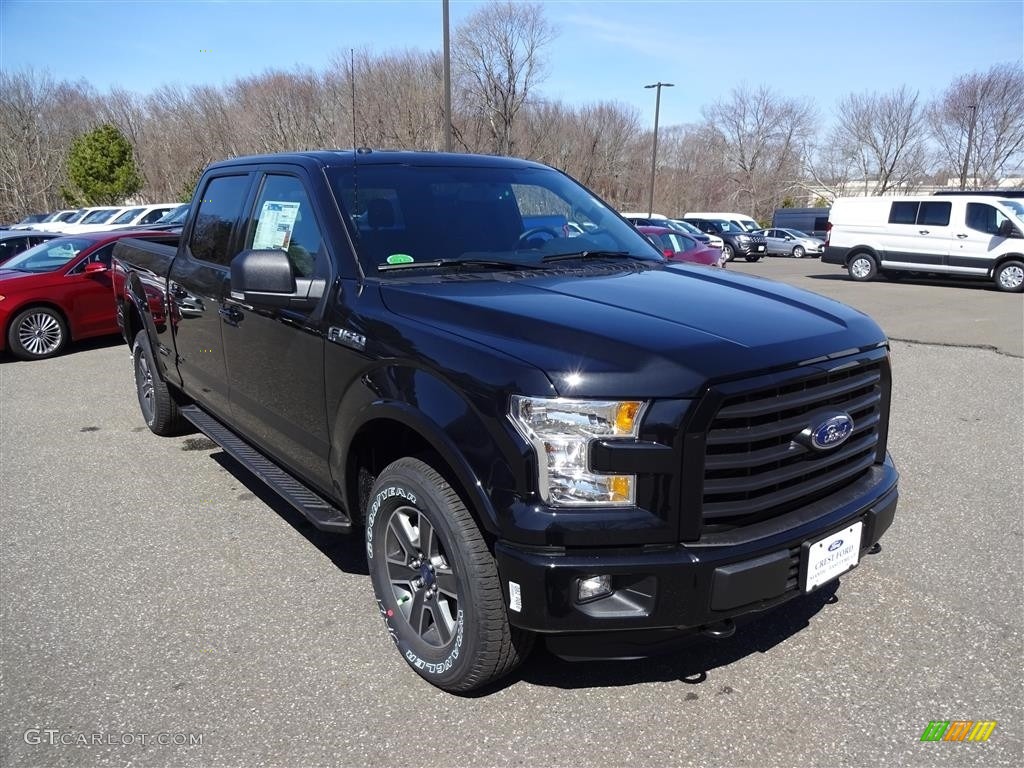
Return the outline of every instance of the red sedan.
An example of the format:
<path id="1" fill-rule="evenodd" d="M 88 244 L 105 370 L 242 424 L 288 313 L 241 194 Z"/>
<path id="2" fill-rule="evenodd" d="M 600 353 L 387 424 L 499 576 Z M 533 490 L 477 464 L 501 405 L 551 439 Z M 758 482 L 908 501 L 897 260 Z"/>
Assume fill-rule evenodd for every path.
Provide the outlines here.
<path id="1" fill-rule="evenodd" d="M 685 234 L 673 229 L 657 226 L 638 226 L 637 230 L 654 242 L 668 259 L 711 266 L 725 267 L 725 260 L 721 249 L 706 246 Z"/>
<path id="2" fill-rule="evenodd" d="M 26 360 L 41 359 L 57 355 L 70 341 L 118 333 L 110 272 L 112 251 L 117 240 L 126 237 L 166 237 L 166 233 L 130 232 L 103 232 L 81 234 L 55 238 L 32 248 L 5 262 L 0 268 L 0 353 L 7 349 L 18 358 Z"/>

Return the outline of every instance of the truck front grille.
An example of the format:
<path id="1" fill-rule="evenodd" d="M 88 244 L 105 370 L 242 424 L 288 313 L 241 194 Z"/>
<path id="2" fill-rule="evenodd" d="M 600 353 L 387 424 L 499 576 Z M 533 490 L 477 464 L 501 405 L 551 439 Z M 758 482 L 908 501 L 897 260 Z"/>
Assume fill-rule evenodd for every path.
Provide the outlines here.
<path id="1" fill-rule="evenodd" d="M 823 498 L 857 479 L 876 461 L 887 418 L 888 378 L 884 360 L 875 359 L 778 385 L 726 396 L 711 423 L 705 445 L 702 508 L 705 530 L 721 529 L 762 521 Z M 797 438 L 800 433 L 833 412 L 846 412 L 854 422 L 853 432 L 843 444 L 831 450 L 816 450 Z"/>

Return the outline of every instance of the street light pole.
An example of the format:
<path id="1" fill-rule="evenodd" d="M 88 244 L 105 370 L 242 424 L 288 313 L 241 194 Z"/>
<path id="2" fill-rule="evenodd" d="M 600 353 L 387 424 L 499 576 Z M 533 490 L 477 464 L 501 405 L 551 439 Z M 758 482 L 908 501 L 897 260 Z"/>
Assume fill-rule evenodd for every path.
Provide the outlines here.
<path id="1" fill-rule="evenodd" d="M 975 127 L 977 105 L 972 104 L 967 107 L 970 112 L 967 141 L 963 165 L 961 169 L 960 180 L 960 191 L 966 188 L 967 175 L 969 167 L 969 162 L 972 146 Z"/>
<path id="2" fill-rule="evenodd" d="M 449 0 L 443 0 L 443 69 L 444 91 L 444 125 L 445 149 L 448 153 L 452 151 L 452 134 L 451 97 L 449 21 Z"/>
<path id="3" fill-rule="evenodd" d="M 648 216 L 653 215 L 653 204 L 655 183 L 658 139 L 658 129 L 660 106 L 660 96 L 662 87 L 674 87 L 673 83 L 664 83 L 660 81 L 654 84 L 643 86 L 647 89 L 656 88 L 656 108 L 654 126 L 654 133 L 652 159 L 652 166 L 649 192 L 648 209 Z"/>

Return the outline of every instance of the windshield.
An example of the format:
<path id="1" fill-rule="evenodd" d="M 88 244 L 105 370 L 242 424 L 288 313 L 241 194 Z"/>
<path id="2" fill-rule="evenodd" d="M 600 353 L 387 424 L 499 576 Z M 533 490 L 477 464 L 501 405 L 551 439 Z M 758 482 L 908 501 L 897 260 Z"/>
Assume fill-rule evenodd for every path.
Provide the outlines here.
<path id="1" fill-rule="evenodd" d="M 92 240 L 68 237 L 51 240 L 27 250 L 3 264 L 2 269 L 38 273 L 54 271 L 64 266 L 82 251 L 93 244 Z"/>
<path id="2" fill-rule="evenodd" d="M 730 223 L 734 225 L 737 229 L 734 231 L 745 232 L 752 232 L 757 230 L 761 227 L 756 222 L 749 220 L 732 220 Z"/>
<path id="3" fill-rule="evenodd" d="M 130 222 L 145 209 L 141 207 L 126 210 L 126 211 L 115 218 L 111 223 L 114 224 L 125 224 Z"/>
<path id="4" fill-rule="evenodd" d="M 716 229 L 720 233 L 744 233 L 748 231 L 735 222 L 724 220 L 710 220 L 710 222 Z"/>
<path id="5" fill-rule="evenodd" d="M 1013 213 L 1016 218 L 1024 225 L 1024 203 L 1018 200 L 1004 199 L 1000 199 L 999 202 Z"/>
<path id="6" fill-rule="evenodd" d="M 662 261 L 660 253 L 639 233 L 567 176 L 551 169 L 500 167 L 382 165 L 359 165 L 356 178 L 351 168 L 330 168 L 328 176 L 339 203 L 348 214 L 348 222 L 365 274 L 376 275 L 382 266 L 453 260 L 481 260 L 533 267 L 559 264 L 551 258 L 575 254 L 612 258 L 637 258 Z M 399 269 L 382 274 L 393 277 L 404 271 Z"/>
<path id="7" fill-rule="evenodd" d="M 687 222 L 680 220 L 670 220 L 672 227 L 681 230 L 690 234 L 703 234 L 700 229 Z"/>
<path id="8" fill-rule="evenodd" d="M 166 224 L 183 223 L 187 215 L 189 208 L 189 204 L 184 204 L 173 209 L 167 213 L 155 223 Z"/>
<path id="9" fill-rule="evenodd" d="M 79 223 L 84 224 L 93 224 L 104 223 L 116 213 L 120 209 L 114 208 L 95 210 L 84 217 Z"/>
<path id="10" fill-rule="evenodd" d="M 794 237 L 807 239 L 811 239 L 811 236 L 802 231 L 791 229 L 783 229 L 781 231 L 789 234 Z"/>

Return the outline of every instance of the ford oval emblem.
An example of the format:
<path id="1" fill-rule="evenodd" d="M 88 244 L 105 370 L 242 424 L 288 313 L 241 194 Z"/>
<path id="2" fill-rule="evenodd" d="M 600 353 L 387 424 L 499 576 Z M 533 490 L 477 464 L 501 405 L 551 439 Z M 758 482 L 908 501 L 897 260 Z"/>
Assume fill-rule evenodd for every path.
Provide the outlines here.
<path id="1" fill-rule="evenodd" d="M 832 449 L 842 444 L 849 438 L 853 431 L 854 425 L 852 418 L 844 412 L 831 417 L 811 429 L 811 445 L 818 450 L 827 450 Z"/>
<path id="2" fill-rule="evenodd" d="M 842 539 L 837 539 L 828 547 L 828 551 L 831 552 L 836 550 L 841 547 L 844 543 Z"/>

